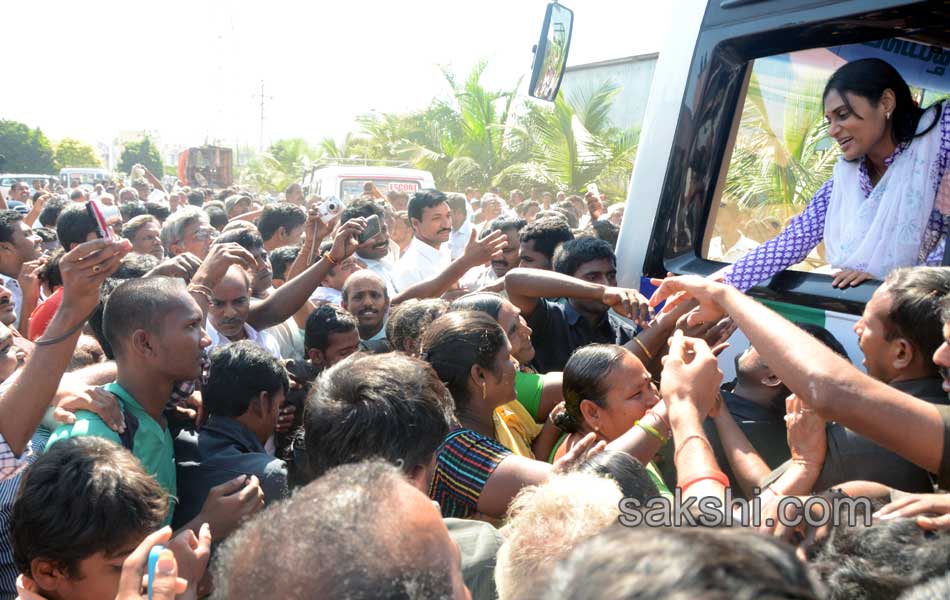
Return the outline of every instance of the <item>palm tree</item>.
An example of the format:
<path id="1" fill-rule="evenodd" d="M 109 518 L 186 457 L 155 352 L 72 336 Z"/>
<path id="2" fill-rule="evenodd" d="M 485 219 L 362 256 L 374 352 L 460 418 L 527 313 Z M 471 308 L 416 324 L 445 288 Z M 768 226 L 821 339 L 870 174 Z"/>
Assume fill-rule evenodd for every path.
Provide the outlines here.
<path id="1" fill-rule="evenodd" d="M 518 144 L 529 149 L 527 160 L 510 166 L 499 174 L 494 181 L 497 185 L 520 186 L 541 185 L 568 191 L 578 191 L 595 182 L 610 196 L 615 198 L 624 197 L 639 139 L 639 129 L 623 131 L 611 125 L 609 118 L 610 108 L 620 88 L 608 80 L 596 88 L 577 91 L 566 98 L 563 92 L 559 93 L 552 107 L 533 105 L 514 134 Z"/>

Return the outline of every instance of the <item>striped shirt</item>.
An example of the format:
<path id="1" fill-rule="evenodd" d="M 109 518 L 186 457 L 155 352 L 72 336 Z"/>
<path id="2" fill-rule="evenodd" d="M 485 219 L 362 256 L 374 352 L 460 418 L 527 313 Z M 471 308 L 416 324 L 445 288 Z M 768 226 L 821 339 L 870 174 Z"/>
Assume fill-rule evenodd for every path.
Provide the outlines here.
<path id="1" fill-rule="evenodd" d="M 430 497 L 440 505 L 443 517 L 468 518 L 477 512 L 478 500 L 488 480 L 499 464 L 512 453 L 506 448 L 493 439 L 468 429 L 457 429 L 448 435 L 438 450 L 436 469 L 430 488 Z"/>
<path id="2" fill-rule="evenodd" d="M 17 495 L 23 475 L 23 467 L 33 463 L 41 453 L 50 434 L 49 430 L 39 429 L 30 441 L 28 448 L 18 460 L 20 464 L 9 475 L 4 469 L 4 477 L 0 478 L 0 599 L 13 598 L 17 597 L 16 580 L 19 573 L 14 563 L 11 536 L 11 521 L 13 505 Z M 0 455 L 15 457 L 6 442 L 0 439 Z"/>

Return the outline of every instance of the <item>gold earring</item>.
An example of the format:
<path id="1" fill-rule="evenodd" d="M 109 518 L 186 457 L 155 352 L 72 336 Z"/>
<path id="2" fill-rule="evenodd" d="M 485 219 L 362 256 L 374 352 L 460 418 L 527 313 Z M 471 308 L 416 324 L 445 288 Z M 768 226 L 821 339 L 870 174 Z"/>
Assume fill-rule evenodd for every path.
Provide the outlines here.
<path id="1" fill-rule="evenodd" d="M 891 115 L 891 113 L 890 112 L 886 112 L 885 115 L 887 120 L 889 120 Z"/>
<path id="2" fill-rule="evenodd" d="M 485 401 L 487 397 L 486 384 L 485 380 L 482 383 L 482 392 L 483 392 L 482 396 L 482 400 Z"/>

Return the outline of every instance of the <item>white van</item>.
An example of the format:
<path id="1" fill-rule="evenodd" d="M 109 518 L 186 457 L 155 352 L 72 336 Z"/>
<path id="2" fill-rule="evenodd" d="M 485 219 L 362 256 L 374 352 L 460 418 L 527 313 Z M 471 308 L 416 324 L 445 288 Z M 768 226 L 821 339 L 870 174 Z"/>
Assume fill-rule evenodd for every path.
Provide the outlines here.
<path id="1" fill-rule="evenodd" d="M 81 185 L 88 186 L 92 186 L 98 182 L 110 179 L 110 174 L 106 169 L 100 168 L 88 168 L 68 167 L 60 170 L 60 180 L 63 185 L 68 188 L 73 180 L 78 180 Z"/>
<path id="2" fill-rule="evenodd" d="M 828 78 L 844 62 L 876 56 L 890 62 L 908 82 L 924 107 L 950 93 L 950 17 L 946 2 L 930 0 L 676 0 L 676 30 L 660 53 L 649 97 L 617 249 L 619 283 L 651 294 L 649 279 L 670 273 L 708 275 L 726 266 L 749 249 L 777 234 L 791 217 L 803 210 L 837 156 L 837 147 L 820 131 L 823 109 L 819 97 Z M 752 288 L 748 293 L 793 321 L 824 325 L 846 348 L 853 362 L 860 366 L 863 357 L 852 329 L 879 282 L 870 281 L 851 289 L 833 289 L 820 246 L 805 261 Z M 785 188 L 764 185 L 767 191 L 756 196 L 737 192 L 747 178 L 758 175 L 759 158 L 749 154 L 762 130 L 773 135 L 803 167 L 804 175 Z M 724 371 L 732 371 L 732 357 L 748 343 L 738 333 L 720 364 Z M 810 127 L 811 135 L 799 140 L 803 125 Z"/>
<path id="3" fill-rule="evenodd" d="M 382 194 L 392 191 L 403 192 L 410 194 L 420 189 L 436 187 L 431 172 L 403 167 L 362 165 L 319 165 L 312 168 L 304 174 L 301 185 L 306 196 L 313 194 L 323 197 L 335 196 L 347 204 L 362 194 L 365 183 L 372 182 Z"/>

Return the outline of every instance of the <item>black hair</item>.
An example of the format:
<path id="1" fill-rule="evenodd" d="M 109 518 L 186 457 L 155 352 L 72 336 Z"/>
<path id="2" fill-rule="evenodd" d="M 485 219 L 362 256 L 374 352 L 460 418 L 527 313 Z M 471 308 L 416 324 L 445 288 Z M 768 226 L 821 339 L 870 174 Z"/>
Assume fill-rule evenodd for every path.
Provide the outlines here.
<path id="1" fill-rule="evenodd" d="M 415 467 L 428 465 L 453 424 L 453 404 L 447 390 L 427 363 L 400 353 L 385 356 L 371 355 L 353 355 L 321 374 L 308 399 L 304 415 L 305 441 L 310 471 L 313 477 L 318 477 L 328 470 L 339 465 L 378 457 L 394 464 L 410 474 Z"/>
<path id="2" fill-rule="evenodd" d="M 546 217 L 537 219 L 521 230 L 520 239 L 521 243 L 533 242 L 534 250 L 541 253 L 551 260 L 557 247 L 563 243 L 573 240 L 574 236 L 568 223 L 562 219 Z"/>
<path id="3" fill-rule="evenodd" d="M 891 116 L 891 129 L 892 139 L 895 144 L 907 142 L 928 132 L 939 123 L 942 105 L 937 104 L 935 119 L 923 131 L 917 133 L 919 122 L 925 110 L 917 105 L 906 82 L 900 74 L 890 63 L 878 58 L 866 58 L 849 62 L 838 68 L 828 81 L 822 95 L 823 101 L 832 90 L 838 93 L 848 110 L 858 119 L 864 118 L 854 111 L 847 97 L 848 93 L 855 94 L 867 99 L 873 106 L 877 106 L 885 90 L 890 88 L 895 95 L 896 103 Z"/>
<path id="4" fill-rule="evenodd" d="M 399 506 L 409 484 L 401 472 L 385 461 L 373 460 L 339 466 L 295 493 L 291 498 L 270 506 L 246 523 L 223 544 L 216 556 L 214 565 L 215 597 L 225 600 L 246 599 L 250 590 L 267 590 L 266 596 L 276 598 L 298 598 L 418 600 L 439 600 L 453 596 L 450 566 L 444 556 L 408 551 L 406 544 L 398 541 L 400 536 L 418 537 L 423 534 L 418 525 L 408 524 Z M 293 552 L 277 552 L 274 548 L 292 548 Z"/>
<path id="5" fill-rule="evenodd" d="M 23 220 L 23 215 L 14 210 L 0 210 L 0 242 L 4 242 L 13 243 L 13 235 L 16 228 L 14 227 L 15 223 Z"/>
<path id="6" fill-rule="evenodd" d="M 573 276 L 584 264 L 594 260 L 607 259 L 616 265 L 616 257 L 609 243 L 599 239 L 590 237 L 580 237 L 562 244 L 555 254 L 553 261 L 553 267 L 556 272 L 566 275 Z"/>
<path id="7" fill-rule="evenodd" d="M 248 223 L 249 226 L 236 227 L 223 232 L 214 240 L 213 244 L 236 243 L 252 254 L 257 255 L 263 247 L 264 243 L 262 236 L 252 224 Z"/>
<path id="8" fill-rule="evenodd" d="M 482 231 L 479 237 L 484 238 L 493 232 L 498 231 L 506 232 L 511 230 L 519 232 L 528 224 L 524 219 L 516 217 L 507 217 L 503 216 L 495 219 L 488 224 Z"/>
<path id="9" fill-rule="evenodd" d="M 170 216 L 171 212 L 168 206 L 160 202 L 148 201 L 145 204 L 146 212 L 158 219 L 161 224 Z"/>
<path id="10" fill-rule="evenodd" d="M 472 366 L 476 364 L 495 374 L 495 362 L 499 352 L 503 351 L 508 338 L 497 322 L 486 314 L 470 311 L 448 312 L 432 322 L 424 334 L 421 343 L 421 358 L 431 364 L 451 393 L 458 410 L 464 410 L 470 402 L 468 383 Z"/>
<path id="11" fill-rule="evenodd" d="M 433 321 L 444 314 L 449 306 L 448 301 L 438 298 L 430 299 L 410 299 L 393 308 L 386 323 L 386 336 L 394 350 L 405 352 L 411 355 L 418 353 L 418 344 L 424 332 Z"/>
<path id="12" fill-rule="evenodd" d="M 540 211 L 542 206 L 536 201 L 530 200 L 526 200 L 518 204 L 515 208 L 517 214 L 522 217 L 525 218 L 528 213 L 531 209 L 536 208 Z M 512 193 L 513 194 L 518 190 L 513 190 Z"/>
<path id="13" fill-rule="evenodd" d="M 227 214 L 223 207 L 218 206 L 210 203 L 203 206 L 203 209 L 207 215 L 211 226 L 220 231 L 228 223 L 229 219 Z"/>
<path id="14" fill-rule="evenodd" d="M 449 307 L 449 311 L 473 311 L 485 313 L 497 321 L 500 313 L 504 305 L 504 300 L 499 294 L 492 292 L 474 292 L 461 297 L 453 301 Z"/>
<path id="15" fill-rule="evenodd" d="M 858 503 L 855 514 L 851 507 L 839 506 L 839 518 L 824 542 L 812 548 L 809 553 L 814 571 L 828 588 L 827 599 L 874 600 L 898 597 L 901 593 L 915 585 L 944 574 L 950 561 L 950 531 L 926 531 L 918 526 L 915 519 L 897 519 L 864 526 L 862 522 L 868 506 Z M 857 514 L 856 527 L 848 523 L 848 516 Z"/>
<path id="16" fill-rule="evenodd" d="M 358 329 L 358 323 L 355 317 L 346 311 L 330 304 L 326 304 L 319 307 L 308 316 L 305 327 L 304 344 L 305 350 L 316 349 L 325 352 L 329 345 L 329 338 L 332 334 L 349 332 Z"/>
<path id="17" fill-rule="evenodd" d="M 814 337 L 823 344 L 840 356 L 846 359 L 850 360 L 846 350 L 839 340 L 827 329 L 818 325 L 810 323 L 796 322 L 797 326 Z"/>
<path id="18" fill-rule="evenodd" d="M 287 272 L 290 267 L 296 260 L 301 250 L 301 246 L 283 246 L 270 251 L 268 256 L 271 264 L 274 278 L 283 280 L 286 279 Z"/>
<path id="19" fill-rule="evenodd" d="M 891 307 L 887 318 L 884 323 L 886 339 L 891 340 L 898 336 L 911 342 L 917 351 L 921 353 L 927 365 L 931 363 L 931 358 L 943 341 L 941 325 L 942 300 L 950 294 L 950 269 L 943 267 L 915 267 L 897 269 L 890 272 L 884 283 L 887 293 L 891 300 Z"/>
<path id="20" fill-rule="evenodd" d="M 805 565 L 797 559 L 791 546 L 777 539 L 743 529 L 628 527 L 617 524 L 578 546 L 551 576 L 541 584 L 538 597 L 556 600 L 592 600 L 606 598 L 617 600 L 656 600 L 670 598 L 789 600 L 816 600 L 823 597 Z"/>
<path id="21" fill-rule="evenodd" d="M 62 211 L 56 224 L 57 235 L 62 246 L 67 252 L 74 246 L 85 242 L 89 234 L 97 232 L 97 226 L 94 220 L 89 216 L 85 204 L 74 204 Z"/>
<path id="22" fill-rule="evenodd" d="M 120 214 L 124 222 L 127 222 L 136 217 L 149 214 L 145 204 L 140 201 L 135 201 L 122 204 L 119 205 Z"/>
<path id="23" fill-rule="evenodd" d="M 31 561 L 37 558 L 51 561 L 73 578 L 81 577 L 77 567 L 82 560 L 99 552 L 114 553 L 141 539 L 161 526 L 168 509 L 168 496 L 156 480 L 144 471 L 139 460 L 119 445 L 102 438 L 91 436 L 64 439 L 50 445 L 25 472 L 12 511 L 10 522 L 14 562 L 21 573 L 31 576 Z"/>
<path id="24" fill-rule="evenodd" d="M 362 199 L 358 199 L 344 209 L 340 217 L 340 225 L 354 218 L 362 217 L 367 218 L 375 214 L 382 224 L 384 217 L 384 210 L 382 206 L 374 200 Z"/>
<path id="25" fill-rule="evenodd" d="M 617 483 L 620 488 L 624 498 L 631 498 L 637 500 L 641 505 L 645 505 L 649 500 L 661 496 L 657 486 L 650 477 L 644 465 L 638 460 L 625 452 L 606 450 L 595 455 L 580 465 L 579 471 L 590 473 L 611 479 Z"/>
<path id="26" fill-rule="evenodd" d="M 119 267 L 110 277 L 117 279 L 123 279 L 143 278 L 150 271 L 160 264 L 160 260 L 151 255 L 134 253 L 130 253 L 121 259 Z"/>
<path id="27" fill-rule="evenodd" d="M 45 265 L 41 269 L 40 274 L 40 278 L 45 281 L 51 290 L 62 286 L 63 282 L 60 267 L 60 262 L 65 253 L 64 248 L 59 248 L 51 253 Z"/>
<path id="28" fill-rule="evenodd" d="M 50 228 L 55 228 L 60 214 L 70 203 L 70 201 L 60 196 L 56 196 L 47 201 L 38 218 L 41 225 Z"/>
<path id="29" fill-rule="evenodd" d="M 256 223 L 261 236 L 265 240 L 271 239 L 282 226 L 287 234 L 306 222 L 307 216 L 303 209 L 295 204 L 284 202 L 266 205 Z"/>
<path id="30" fill-rule="evenodd" d="M 409 201 L 407 209 L 408 215 L 410 219 L 422 220 L 423 212 L 425 208 L 431 208 L 447 202 L 447 198 L 444 193 L 436 189 L 428 188 L 415 192 Z"/>
<path id="31" fill-rule="evenodd" d="M 584 419 L 580 409 L 581 402 L 586 399 L 601 407 L 606 407 L 606 395 L 608 391 L 606 384 L 607 379 L 628 353 L 623 347 L 612 344 L 592 344 L 576 349 L 564 366 L 562 386 L 566 410 L 555 417 L 555 426 L 568 433 L 575 433 L 581 431 Z"/>
<path id="32" fill-rule="evenodd" d="M 205 197 L 203 193 L 197 190 L 194 190 L 187 194 L 188 204 L 199 207 L 203 206 Z"/>
<path id="33" fill-rule="evenodd" d="M 181 307 L 183 299 L 189 299 L 183 279 L 163 277 L 150 277 L 146 278 L 126 280 L 116 287 L 105 302 L 103 313 L 103 332 L 114 353 L 119 351 L 128 341 L 129 336 L 137 330 L 142 329 L 151 332 L 157 332 L 167 314 Z"/>
<path id="34" fill-rule="evenodd" d="M 608 221 L 604 220 L 598 220 L 591 223 L 589 227 L 589 231 L 593 236 L 610 244 L 612 249 L 616 249 L 619 236 L 619 227 Z"/>
<path id="35" fill-rule="evenodd" d="M 288 375 L 282 363 L 269 352 L 249 339 L 214 348 L 209 355 L 210 364 L 207 382 L 203 384 L 202 391 L 203 407 L 208 414 L 229 417 L 237 417 L 246 413 L 254 400 L 258 398 L 261 392 L 268 392 L 272 397 L 279 391 L 286 393 L 289 387 Z"/>
<path id="36" fill-rule="evenodd" d="M 34 234 L 40 237 L 42 243 L 49 243 L 58 242 L 58 237 L 54 228 L 44 227 L 37 227 L 33 229 Z"/>

